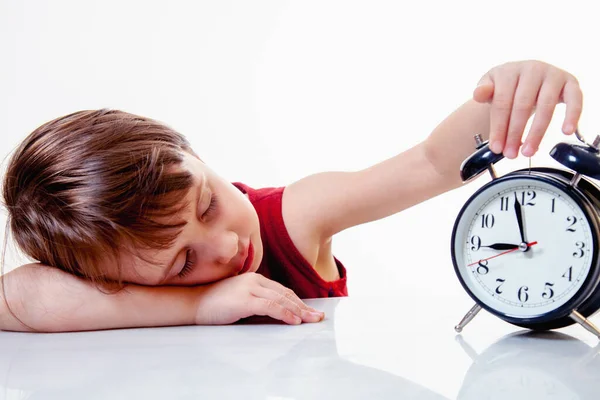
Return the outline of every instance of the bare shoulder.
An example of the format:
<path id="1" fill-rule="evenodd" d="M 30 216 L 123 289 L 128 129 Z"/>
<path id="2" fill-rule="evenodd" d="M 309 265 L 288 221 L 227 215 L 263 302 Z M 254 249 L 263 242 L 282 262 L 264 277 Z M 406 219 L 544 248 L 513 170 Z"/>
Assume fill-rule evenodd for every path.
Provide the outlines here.
<path id="1" fill-rule="evenodd" d="M 331 252 L 331 240 L 335 234 L 351 227 L 377 220 L 401 211 L 448 189 L 447 179 L 438 172 L 428 156 L 425 144 L 420 144 L 394 157 L 362 170 L 350 172 L 340 171 L 324 172 L 308 176 L 293 183 L 285 189 L 283 197 L 283 217 L 291 237 L 302 254 L 310 261 L 318 265 L 322 262 L 327 266 L 326 271 L 337 269 Z"/>
<path id="2" fill-rule="evenodd" d="M 292 241 L 300 253 L 313 267 L 324 281 L 333 281 L 339 279 L 339 272 L 332 253 L 332 237 L 324 234 L 320 227 L 321 222 L 319 213 L 312 212 L 316 204 L 310 194 L 313 188 L 309 177 L 289 185 L 284 191 L 282 202 L 282 212 L 285 225 Z"/>

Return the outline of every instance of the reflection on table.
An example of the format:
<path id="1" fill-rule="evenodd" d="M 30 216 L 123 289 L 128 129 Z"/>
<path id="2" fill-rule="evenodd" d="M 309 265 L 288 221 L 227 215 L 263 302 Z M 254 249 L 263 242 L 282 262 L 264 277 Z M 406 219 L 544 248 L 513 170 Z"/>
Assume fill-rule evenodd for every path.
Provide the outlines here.
<path id="1" fill-rule="evenodd" d="M 325 399 L 340 398 L 347 399 L 390 398 L 440 400 L 445 398 L 428 389 L 400 376 L 345 360 L 338 355 L 334 327 L 337 299 L 329 299 L 314 305 L 326 311 L 328 319 L 321 323 L 293 327 L 277 324 L 155 328 L 60 334 L 29 334 L 0 332 L 0 392 L 6 400 L 23 399 L 178 399 L 182 398 L 199 399 L 266 399 Z"/>
<path id="2" fill-rule="evenodd" d="M 506 399 L 514 400 L 555 399 L 566 400 L 570 399 L 587 400 L 596 400 L 600 398 L 600 344 L 593 347 L 573 337 L 557 332 L 544 332 L 523 331 L 504 336 L 480 354 L 476 353 L 460 334 L 456 338 L 473 362 L 466 375 L 458 396 L 459 400 Z"/>

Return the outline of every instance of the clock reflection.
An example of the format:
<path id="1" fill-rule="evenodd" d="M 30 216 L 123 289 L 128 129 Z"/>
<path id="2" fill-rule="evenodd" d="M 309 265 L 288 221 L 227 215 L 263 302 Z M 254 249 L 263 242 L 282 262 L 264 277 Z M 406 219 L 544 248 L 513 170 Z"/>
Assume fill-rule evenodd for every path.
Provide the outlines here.
<path id="1" fill-rule="evenodd" d="M 567 400 L 572 399 L 585 400 L 600 399 L 600 345 L 593 347 L 571 336 L 553 331 L 545 332 L 525 331 L 507 335 L 478 355 L 460 334 L 456 337 L 465 352 L 474 360 L 465 377 L 457 399 L 463 400 L 504 399 L 517 400 L 548 399 Z"/>

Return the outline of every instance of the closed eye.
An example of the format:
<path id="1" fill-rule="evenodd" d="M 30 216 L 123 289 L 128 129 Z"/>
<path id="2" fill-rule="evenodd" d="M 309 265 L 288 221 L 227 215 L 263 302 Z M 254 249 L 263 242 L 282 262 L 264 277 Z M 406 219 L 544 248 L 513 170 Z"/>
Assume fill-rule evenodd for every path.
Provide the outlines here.
<path id="1" fill-rule="evenodd" d="M 217 198 L 216 194 L 212 193 L 211 198 L 209 205 L 205 211 L 202 215 L 202 218 L 205 219 L 210 217 L 216 212 L 217 208 Z"/>
<path id="2" fill-rule="evenodd" d="M 194 264 L 192 259 L 191 257 L 192 251 L 193 250 L 189 249 L 186 252 L 186 257 L 184 266 L 178 274 L 179 279 L 180 278 L 184 278 L 190 274 L 192 272 Z"/>
<path id="3" fill-rule="evenodd" d="M 180 278 L 184 278 L 190 274 L 194 268 L 193 253 L 191 249 L 187 249 L 186 252 L 186 256 L 184 265 L 180 272 L 176 275 Z M 217 196 L 213 193 L 211 197 L 209 205 L 202 215 L 202 219 L 210 219 L 216 212 L 218 203 Z"/>

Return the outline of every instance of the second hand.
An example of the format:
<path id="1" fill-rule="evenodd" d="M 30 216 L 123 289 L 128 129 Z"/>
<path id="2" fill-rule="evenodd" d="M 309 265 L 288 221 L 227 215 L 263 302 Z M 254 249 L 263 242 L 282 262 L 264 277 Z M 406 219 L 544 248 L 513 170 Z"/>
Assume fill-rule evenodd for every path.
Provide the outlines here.
<path id="1" fill-rule="evenodd" d="M 515 248 L 495 255 L 487 258 L 481 259 L 473 263 L 466 265 L 468 266 L 472 266 L 491 259 L 513 252 L 520 249 L 518 248 L 520 247 L 515 247 Z M 529 243 L 527 243 L 528 248 L 529 247 L 538 244 L 538 243 L 539 242 L 536 241 Z"/>

